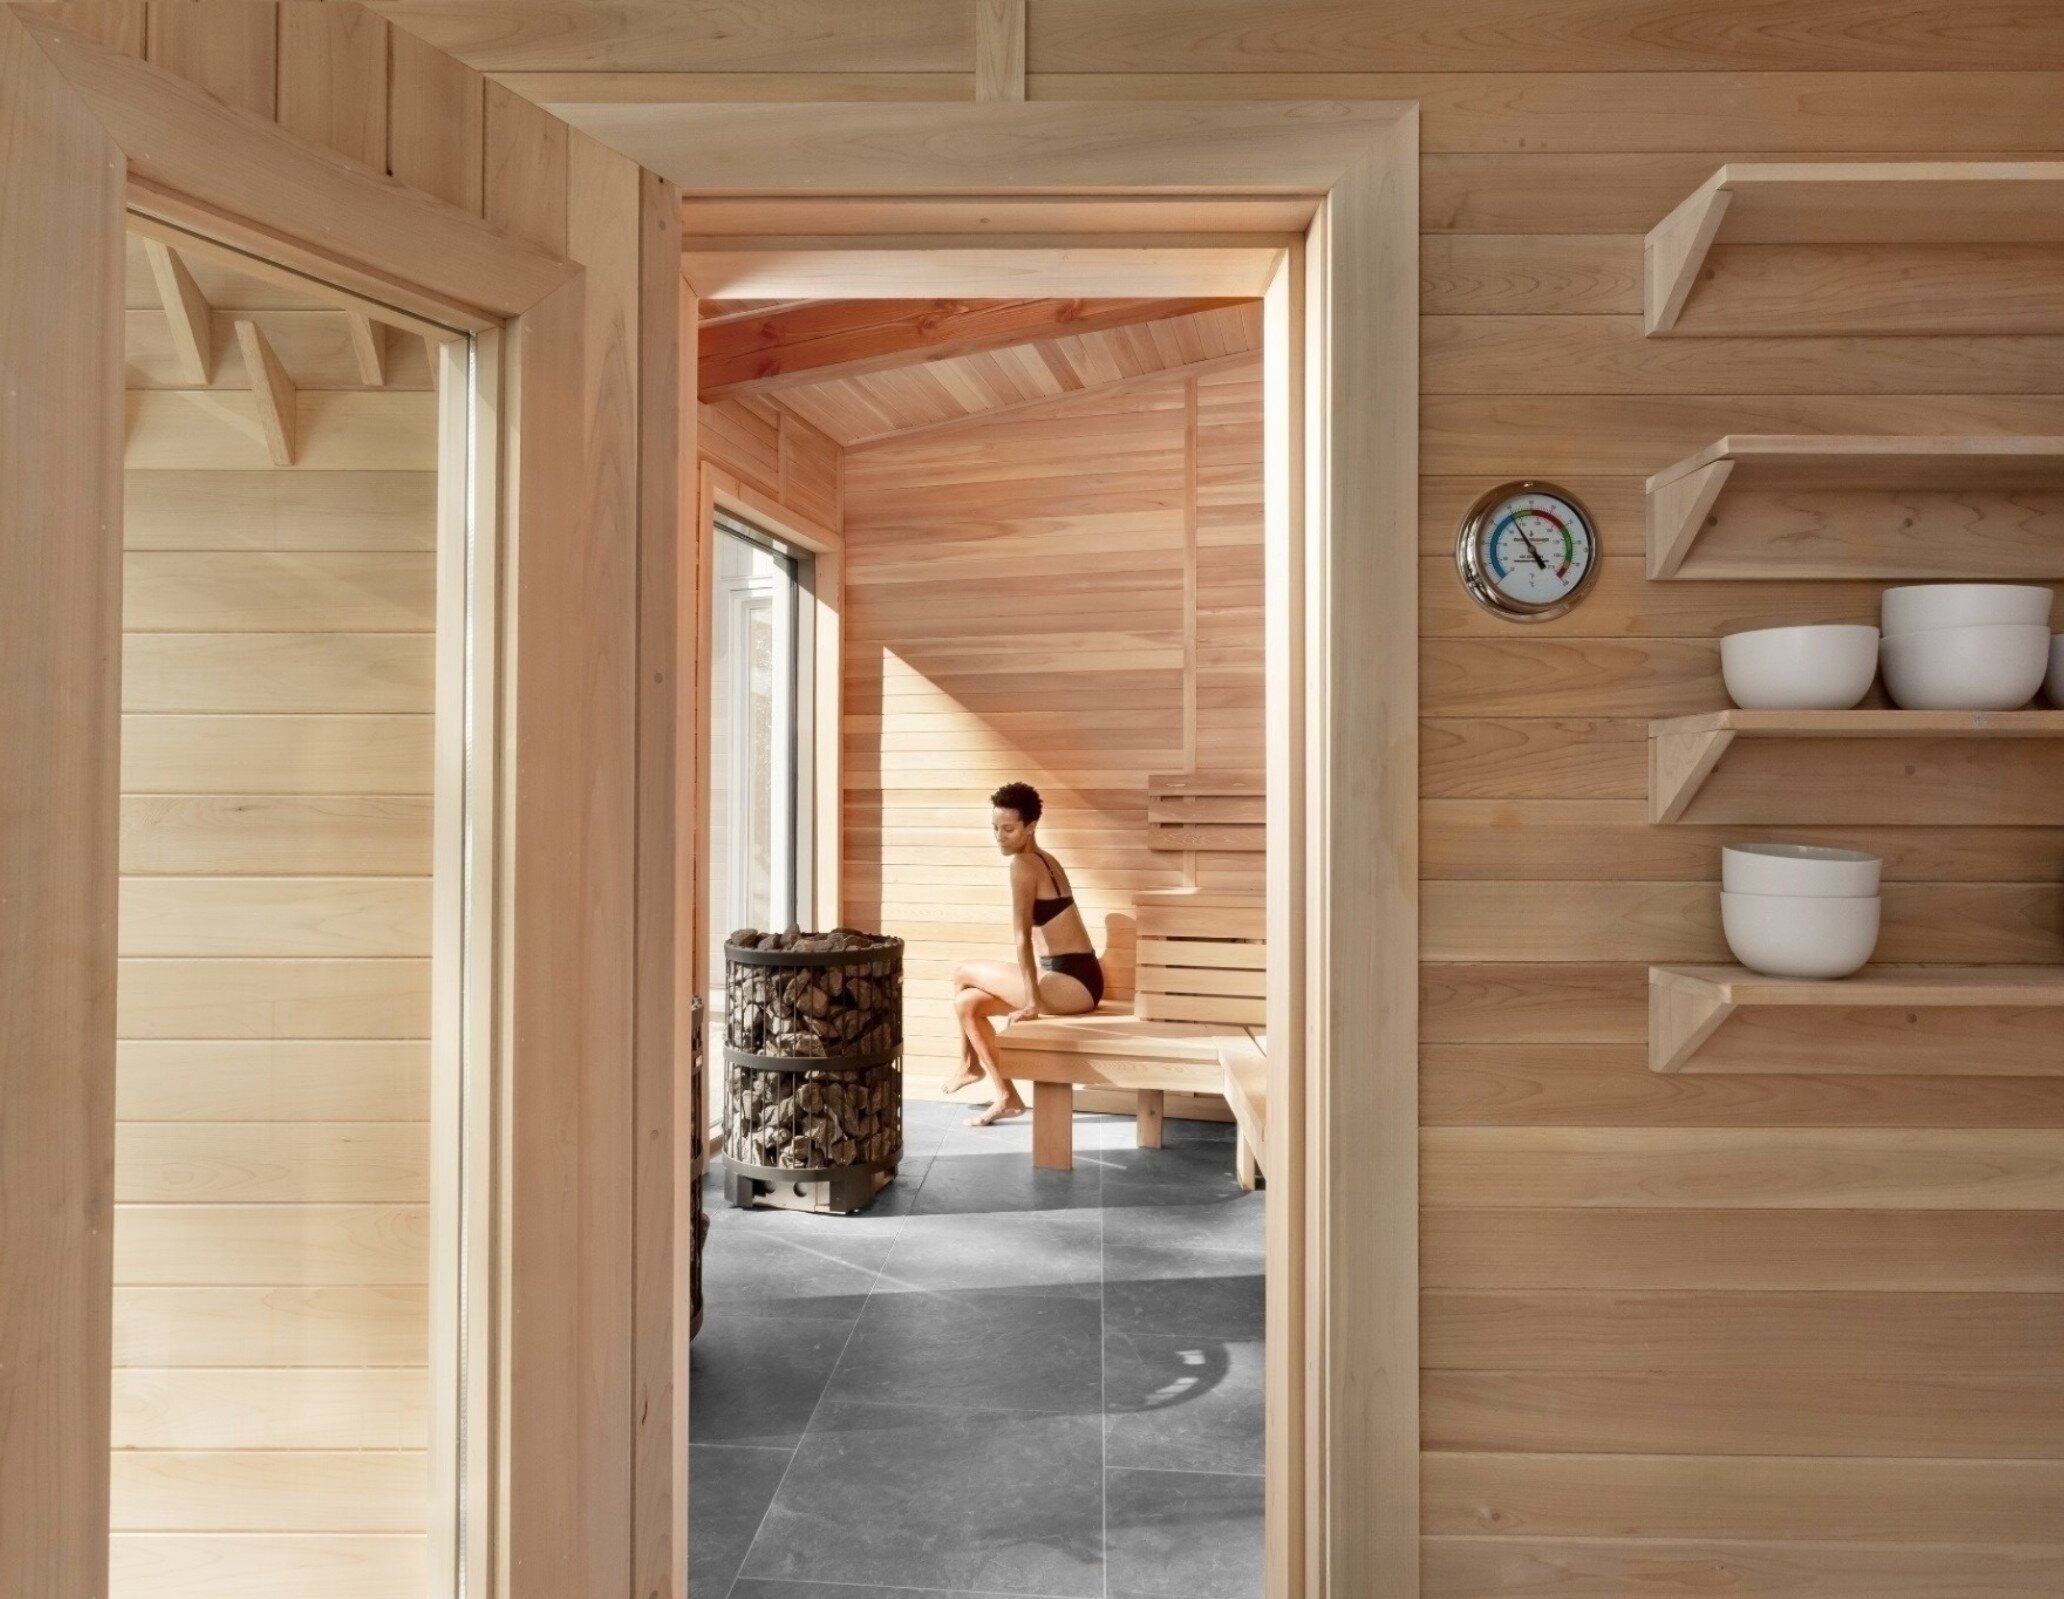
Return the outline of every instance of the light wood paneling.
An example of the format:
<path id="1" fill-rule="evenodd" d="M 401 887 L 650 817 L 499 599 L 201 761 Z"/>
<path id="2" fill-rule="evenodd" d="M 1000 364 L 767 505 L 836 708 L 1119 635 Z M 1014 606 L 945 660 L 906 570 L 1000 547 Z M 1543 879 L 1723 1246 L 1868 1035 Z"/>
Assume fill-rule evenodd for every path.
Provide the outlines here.
<path id="1" fill-rule="evenodd" d="M 390 1592 L 398 1552 L 423 1560 L 421 1535 L 434 1519 L 428 1482 L 430 1103 L 428 990 L 431 906 L 435 421 L 420 341 L 396 338 L 388 385 L 364 390 L 345 315 L 332 307 L 245 309 L 235 330 L 276 380 L 293 470 L 254 460 L 247 360 L 231 354 L 229 314 L 215 315 L 214 389 L 161 388 L 163 313 L 128 313 L 131 418 L 123 596 L 125 694 L 114 1185 L 117 1204 L 115 1594 L 236 1593 L 291 1557 L 308 1593 Z M 354 158 L 385 161 L 386 24 L 354 7 L 290 7 L 282 29 L 283 123 Z M 208 276 L 219 308 L 272 298 L 264 287 L 216 268 Z"/>
<path id="2" fill-rule="evenodd" d="M 1901 1542 L 2049 1544 L 2064 1506 L 2064 1464 L 2048 1461 L 1819 1458 L 1454 1452 L 1431 1456 L 1425 1466 L 1423 1526 L 1429 1534 L 1555 1537 L 1725 1538 L 1749 1524 L 1773 1538 Z"/>
<path id="3" fill-rule="evenodd" d="M 183 1534 L 123 1533 L 111 1540 L 112 1593 L 131 1599 L 260 1599 L 306 1581 L 310 1571 L 322 1571 L 333 1583 L 332 1592 L 350 1599 L 417 1599 L 430 1553 L 424 1536 L 411 1534 Z"/>
<path id="4" fill-rule="evenodd" d="M 279 11 L 277 116 L 282 127 L 369 168 L 384 168 L 387 151 L 389 29 L 384 19 L 361 6 L 286 4 Z"/>
<path id="5" fill-rule="evenodd" d="M 1260 389 L 1251 368 L 1075 399 L 1040 414 L 882 446 L 847 458 L 845 918 L 879 926 L 906 936 L 913 1075 L 944 1074 L 954 1049 L 948 975 L 957 959 L 1008 957 L 1008 885 L 987 830 L 987 791 L 1014 777 L 1034 782 L 1048 806 L 1041 841 L 1065 862 L 1097 945 L 1131 951 L 1134 894 L 1195 880 L 1258 890 L 1260 856 L 1155 851 L 1148 826 L 1148 776 L 1203 760 L 1260 776 Z M 1259 971 L 1233 977 L 1241 992 L 1258 993 Z"/>

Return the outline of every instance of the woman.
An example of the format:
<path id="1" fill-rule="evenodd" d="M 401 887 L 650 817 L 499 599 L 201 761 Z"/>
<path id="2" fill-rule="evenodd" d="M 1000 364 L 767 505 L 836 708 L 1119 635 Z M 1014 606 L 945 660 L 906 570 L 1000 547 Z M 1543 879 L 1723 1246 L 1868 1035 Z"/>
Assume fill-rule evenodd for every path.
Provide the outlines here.
<path id="1" fill-rule="evenodd" d="M 955 1003 L 962 1035 L 962 1069 L 945 1087 L 950 1094 L 985 1077 L 997 1098 L 984 1113 L 969 1119 L 968 1126 L 988 1126 L 1026 1111 L 1014 1085 L 1001 1074 L 996 1047 L 995 1019 L 1001 1015 L 1012 1024 L 1044 1014 L 1069 1015 L 1094 1011 L 1104 994 L 1103 972 L 1062 867 L 1035 842 L 1043 806 L 1036 789 L 1024 782 L 1006 783 L 991 796 L 993 832 L 1000 850 L 1009 860 L 1017 962 L 977 961 L 960 963 L 954 970 Z M 1035 958 L 1035 943 L 1044 950 Z"/>

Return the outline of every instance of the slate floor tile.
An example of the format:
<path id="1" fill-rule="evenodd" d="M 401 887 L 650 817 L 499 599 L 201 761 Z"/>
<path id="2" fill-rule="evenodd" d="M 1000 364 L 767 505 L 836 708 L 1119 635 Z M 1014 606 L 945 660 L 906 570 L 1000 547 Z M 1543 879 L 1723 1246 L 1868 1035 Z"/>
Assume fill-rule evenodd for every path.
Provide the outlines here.
<path id="1" fill-rule="evenodd" d="M 742 1574 L 748 1577 L 1100 1599 L 1104 1592 L 1100 1417 L 1033 1415 L 826 1403 L 803 1442 L 747 1557 Z"/>
<path id="2" fill-rule="evenodd" d="M 991 1289 L 946 1293 L 877 1294 L 870 1299 L 838 1363 L 826 1393 L 827 1400 L 1007 1411 L 1063 1411 L 1094 1416 L 1102 1406 L 1101 1309 L 1095 1298 L 1031 1296 Z"/>
<path id="3" fill-rule="evenodd" d="M 1106 1466 L 1259 1473 L 1263 1466 L 1263 1366 L 1261 1342 L 1113 1331 L 1105 1337 L 1104 1402 L 1107 1416 Z"/>
<path id="4" fill-rule="evenodd" d="M 696 1599 L 725 1599 L 792 1456 L 789 1449 L 730 1446 L 696 1443 L 690 1448 L 690 1587 Z"/>
<path id="5" fill-rule="evenodd" d="M 1107 1473 L 1110 1590 L 1183 1599 L 1259 1599 L 1263 1589 L 1262 1554 L 1263 1477 L 1251 1475 L 1120 1469 Z"/>
<path id="6" fill-rule="evenodd" d="M 912 1217 L 900 1233 L 872 1288 L 875 1293 L 977 1289 L 1011 1290 L 1035 1294 L 1098 1297 L 1102 1273 L 1102 1223 L 1096 1210 L 1061 1210 L 985 1215 L 920 1214 Z"/>
<path id="7" fill-rule="evenodd" d="M 690 1369 L 691 1440 L 696 1443 L 789 1446 L 799 1440 L 858 1317 L 847 1318 L 795 1317 L 754 1304 L 732 1305 L 707 1301 L 703 1326 L 691 1344 Z"/>

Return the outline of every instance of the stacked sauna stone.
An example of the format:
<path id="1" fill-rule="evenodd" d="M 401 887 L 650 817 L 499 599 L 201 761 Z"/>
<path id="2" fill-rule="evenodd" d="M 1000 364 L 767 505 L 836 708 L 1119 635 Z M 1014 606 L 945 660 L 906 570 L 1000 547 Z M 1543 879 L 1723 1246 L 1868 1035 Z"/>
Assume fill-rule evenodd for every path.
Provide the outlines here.
<path id="1" fill-rule="evenodd" d="M 755 1169 L 767 1174 L 893 1169 L 901 1150 L 902 940 L 841 928 L 825 933 L 764 933 L 747 928 L 727 939 L 725 1155 L 734 1171 Z"/>

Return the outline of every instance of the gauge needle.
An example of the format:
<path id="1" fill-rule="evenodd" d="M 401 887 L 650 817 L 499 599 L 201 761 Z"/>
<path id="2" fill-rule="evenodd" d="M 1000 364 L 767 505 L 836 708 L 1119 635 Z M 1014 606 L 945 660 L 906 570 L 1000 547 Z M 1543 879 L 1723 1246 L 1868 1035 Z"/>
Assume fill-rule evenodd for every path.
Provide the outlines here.
<path id="1" fill-rule="evenodd" d="M 1535 564 L 1545 571 L 1547 567 L 1547 563 L 1540 555 L 1529 537 L 1516 520 L 1513 524 L 1513 529 L 1519 536 L 1530 557 L 1534 560 Z"/>

